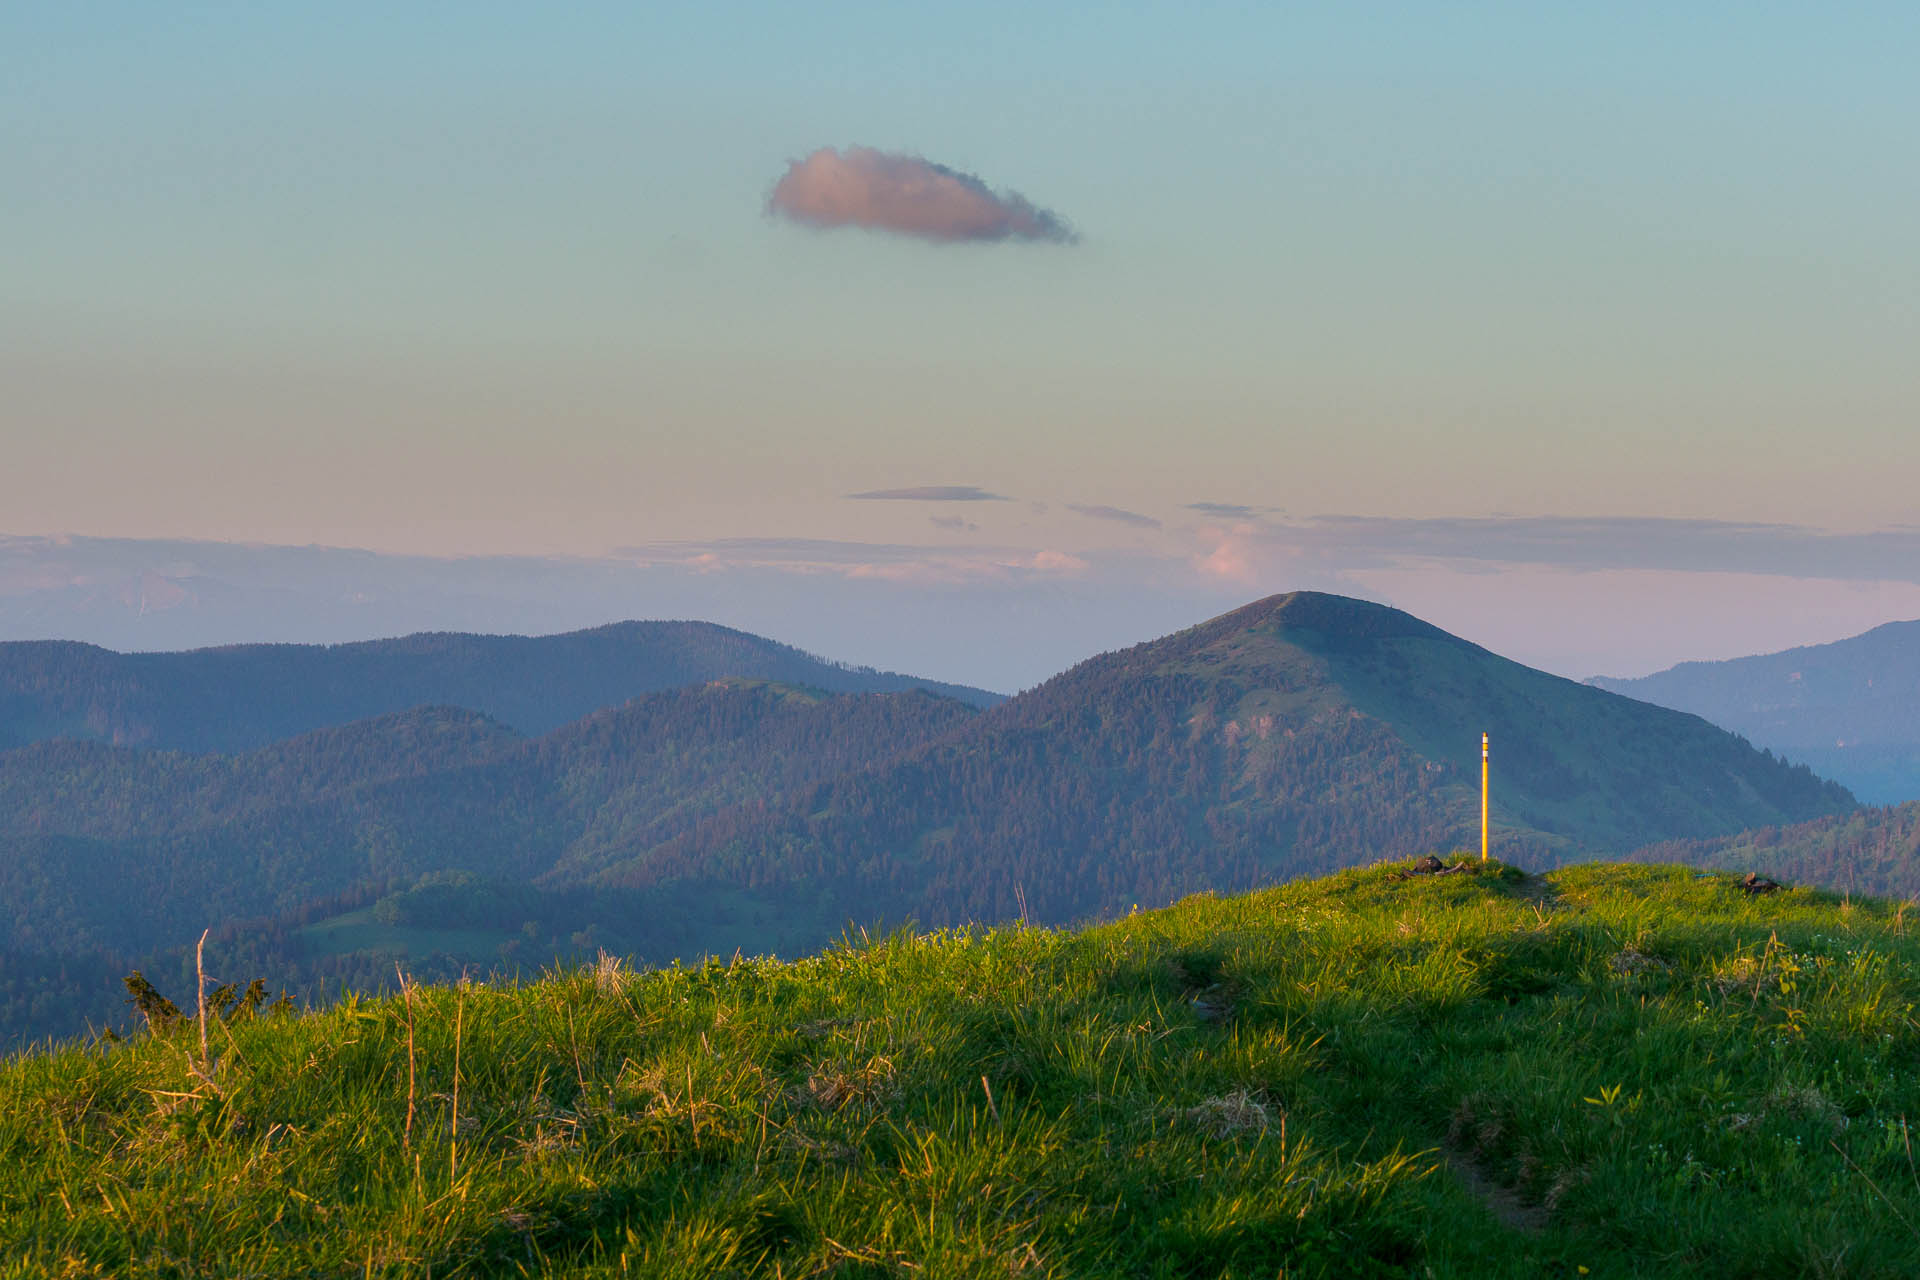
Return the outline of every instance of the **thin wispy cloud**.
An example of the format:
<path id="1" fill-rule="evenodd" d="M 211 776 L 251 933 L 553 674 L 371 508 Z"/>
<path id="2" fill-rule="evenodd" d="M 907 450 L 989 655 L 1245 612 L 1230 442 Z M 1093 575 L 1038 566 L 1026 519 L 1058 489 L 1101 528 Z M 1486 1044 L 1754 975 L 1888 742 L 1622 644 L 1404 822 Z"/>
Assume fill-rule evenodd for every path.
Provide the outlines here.
<path id="1" fill-rule="evenodd" d="M 1739 573 L 1808 579 L 1920 582 L 1920 531 L 1898 528 L 1861 533 L 1835 533 L 1799 525 L 1644 517 L 1502 517 L 1418 518 L 1330 515 L 1304 521 L 1241 526 L 1221 536 L 1217 550 L 1228 548 L 1222 559 L 1233 563 L 1326 564 L 1349 570 L 1403 566 L 1418 562 L 1445 562 L 1463 569 L 1524 565 L 1578 571 L 1644 570 L 1705 573 Z"/>
<path id="2" fill-rule="evenodd" d="M 659 542 L 621 549 L 617 554 L 628 562 L 653 566 L 676 566 L 705 573 L 765 569 L 790 574 L 819 574 L 858 579 L 876 579 L 927 584 L 1010 583 L 1041 576 L 1078 575 L 1090 568 L 1089 560 L 1057 549 L 1007 546 L 961 547 L 798 538 L 736 538 L 705 541 Z"/>
<path id="3" fill-rule="evenodd" d="M 693 541 L 661 541 L 620 548 L 614 556 L 645 564 L 724 564 L 732 566 L 788 567 L 837 566 L 871 562 L 903 562 L 917 559 L 936 549 L 910 544 L 790 537 L 743 537 Z"/>
<path id="4" fill-rule="evenodd" d="M 1068 504 L 1069 510 L 1086 517 L 1119 523 L 1139 528 L 1162 529 L 1162 523 L 1156 518 L 1108 505 L 1090 505 Z"/>
<path id="5" fill-rule="evenodd" d="M 957 515 L 952 516 L 930 516 L 929 520 L 936 527 L 956 532 L 977 532 L 979 528 L 977 524 Z"/>
<path id="6" fill-rule="evenodd" d="M 846 498 L 858 500 L 926 501 L 951 502 L 1006 501 L 1010 499 L 975 486 L 918 486 L 877 490 L 848 494 Z"/>
<path id="7" fill-rule="evenodd" d="M 1195 502 L 1186 504 L 1186 509 L 1218 518 L 1241 519 L 1251 518 L 1261 513 L 1261 509 L 1247 505 L 1211 502 Z"/>
<path id="8" fill-rule="evenodd" d="M 915 156 L 852 145 L 843 151 L 826 146 L 791 164 L 768 197 L 768 213 L 819 228 L 852 227 L 896 233 L 941 242 L 1021 240 L 1068 244 L 1079 238 L 1063 218 L 1013 192 L 993 190 L 979 177 Z"/>

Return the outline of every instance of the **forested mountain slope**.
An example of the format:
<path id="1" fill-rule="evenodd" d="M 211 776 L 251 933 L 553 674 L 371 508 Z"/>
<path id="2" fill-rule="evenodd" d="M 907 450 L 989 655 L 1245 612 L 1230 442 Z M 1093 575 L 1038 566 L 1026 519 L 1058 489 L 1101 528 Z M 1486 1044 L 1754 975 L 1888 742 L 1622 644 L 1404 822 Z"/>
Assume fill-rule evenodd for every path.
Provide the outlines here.
<path id="1" fill-rule="evenodd" d="M 1920 620 L 1887 624 L 1843 641 L 1718 662 L 1690 662 L 1638 679 L 1595 678 L 1594 685 L 1632 697 L 1701 715 L 1841 782 L 1871 804 L 1894 804 L 1920 798 Z"/>
<path id="2" fill-rule="evenodd" d="M 402 778 L 417 778 L 490 760 L 523 741 L 520 735 L 477 712 L 448 707 L 423 707 L 346 726 L 323 729 L 238 755 L 124 748 L 89 740 L 58 739 L 0 752 L 0 832 L 11 836 L 60 835 L 102 839 L 145 837 L 234 822 L 256 812 L 327 799 L 345 790 Z"/>
<path id="3" fill-rule="evenodd" d="M 1920 898 L 1920 801 L 1897 806 L 1867 808 L 1785 827 L 1773 826 L 1713 838 L 1659 842 L 1628 854 L 1633 860 L 1651 862 L 1674 862 L 1760 873 L 1790 883 L 1818 885 L 1839 892 L 1870 894 L 1907 899 Z"/>
<path id="4" fill-rule="evenodd" d="M 942 922 L 1011 916 L 1022 893 L 1038 918 L 1058 921 L 1117 911 L 1203 889 L 1235 889 L 1373 860 L 1477 843 L 1479 731 L 1495 741 L 1495 818 L 1500 848 L 1536 864 L 1668 838 L 1706 836 L 1851 810 L 1848 793 L 1703 721 L 1528 669 L 1388 607 L 1310 592 L 1267 599 L 1174 636 L 1094 659 L 981 715 L 967 730 L 880 769 L 836 780 L 780 815 L 721 814 L 682 841 L 643 851 L 604 874 L 604 883 L 641 886 L 728 872 L 769 893 L 782 883 L 832 884 L 857 911 Z"/>
<path id="5" fill-rule="evenodd" d="M 626 622 L 584 631 L 541 637 L 425 633 L 401 638 L 340 645 L 247 645 L 168 653 L 122 654 L 84 644 L 57 641 L 0 643 L 0 749 L 59 737 L 197 752 L 241 752 L 313 730 L 434 704 L 475 710 L 533 736 L 643 694 L 728 677 L 774 680 L 837 692 L 887 692 L 919 687 L 983 707 L 1000 699 L 991 692 L 832 663 L 771 640 L 703 622 Z"/>
<path id="6" fill-rule="evenodd" d="M 284 911 L 359 885 L 454 868 L 509 882 L 564 875 L 612 840 L 667 840 L 715 810 L 734 805 L 751 813 L 780 802 L 792 791 L 935 739 L 977 714 L 958 701 L 924 693 L 828 695 L 765 683 L 719 682 L 652 695 L 527 742 L 472 713 L 434 707 L 317 734 L 236 757 L 198 756 L 71 743 L 44 744 L 0 754 L 0 800 L 7 804 L 0 846 L 0 945 L 61 951 L 81 947 L 139 950 L 188 940 L 209 924 Z M 440 768 L 404 768 L 410 750 L 436 742 Z"/>

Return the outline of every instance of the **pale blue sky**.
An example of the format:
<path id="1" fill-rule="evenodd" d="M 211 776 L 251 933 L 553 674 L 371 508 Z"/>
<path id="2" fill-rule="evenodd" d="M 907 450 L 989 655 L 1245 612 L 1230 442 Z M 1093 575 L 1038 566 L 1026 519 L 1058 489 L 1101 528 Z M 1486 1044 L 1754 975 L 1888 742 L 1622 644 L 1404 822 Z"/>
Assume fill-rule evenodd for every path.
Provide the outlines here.
<path id="1" fill-rule="evenodd" d="M 1655 518 L 1773 523 L 1858 533 L 1918 522 L 1920 350 L 1919 10 L 1907 5 L 885 5 L 75 5 L 0 9 L 0 433 L 0 532 L 314 543 L 398 552 L 592 555 L 666 543 L 807 538 L 929 550 L 915 571 L 876 552 L 865 570 L 934 583 L 960 559 L 1027 575 L 1143 563 L 1134 587 L 1250 593 L 1296 585 L 1297 525 L 1316 516 Z M 934 245 L 868 231 L 811 231 L 768 218 L 765 199 L 790 160 L 851 143 L 917 154 L 1025 195 L 1078 227 L 1080 243 Z M 1515 600 L 1608 588 L 1630 615 L 1645 573 L 1752 572 L 1736 560 L 1649 570 L 1626 524 L 1619 557 L 1574 557 L 1557 586 L 1514 574 Z M 1340 563 L 1316 525 L 1310 570 L 1381 594 L 1389 574 L 1484 571 L 1485 563 Z M 976 484 L 1006 503 L 848 502 L 853 491 Z M 1772 573 L 1755 590 L 1804 607 L 1832 580 Z M 1692 620 L 1697 643 L 1740 650 L 1731 611 Z M 1198 501 L 1260 508 L 1237 522 L 1189 510 Z M 1088 517 L 1071 506 L 1135 511 L 1161 527 Z M 1898 583 L 1875 608 L 1906 608 Z"/>

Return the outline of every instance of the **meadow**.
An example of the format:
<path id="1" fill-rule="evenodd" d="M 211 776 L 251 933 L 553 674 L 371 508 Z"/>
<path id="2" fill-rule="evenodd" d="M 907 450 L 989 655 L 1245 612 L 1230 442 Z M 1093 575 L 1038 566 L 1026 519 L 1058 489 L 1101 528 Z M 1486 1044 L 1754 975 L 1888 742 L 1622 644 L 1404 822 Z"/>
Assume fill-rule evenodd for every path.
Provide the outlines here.
<path id="1" fill-rule="evenodd" d="M 178 1024 L 122 1041 L 40 1048 L 0 1063 L 0 1277 L 55 1276 L 1263 1277 L 1336 1276 L 1909 1276 L 1920 1273 L 1920 1182 L 1911 1129 L 1920 1123 L 1920 947 L 1905 905 L 1798 889 L 1751 897 L 1728 875 L 1678 867 L 1583 865 L 1536 877 L 1493 862 L 1455 875 L 1412 877 L 1387 864 L 1229 898 L 1202 896 L 1079 931 L 1016 927 L 858 937 L 793 962 L 739 957 L 637 974 L 613 958 L 524 985 L 417 986 L 389 998 L 350 997 L 321 1012 L 195 1018 L 190 992 Z"/>

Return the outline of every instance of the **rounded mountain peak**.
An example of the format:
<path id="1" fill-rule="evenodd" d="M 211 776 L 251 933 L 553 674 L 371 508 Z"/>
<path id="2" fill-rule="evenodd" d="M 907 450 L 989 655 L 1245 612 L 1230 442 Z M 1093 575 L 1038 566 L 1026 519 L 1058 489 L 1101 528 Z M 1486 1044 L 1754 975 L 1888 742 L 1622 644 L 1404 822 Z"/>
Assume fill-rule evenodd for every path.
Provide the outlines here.
<path id="1" fill-rule="evenodd" d="M 1403 611 L 1379 603 L 1322 592 L 1305 590 L 1273 595 L 1216 618 L 1207 626 L 1225 631 L 1271 626 L 1316 631 L 1332 639 L 1375 640 L 1405 637 L 1449 637 L 1449 633 Z"/>

